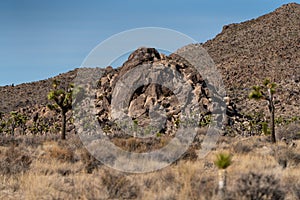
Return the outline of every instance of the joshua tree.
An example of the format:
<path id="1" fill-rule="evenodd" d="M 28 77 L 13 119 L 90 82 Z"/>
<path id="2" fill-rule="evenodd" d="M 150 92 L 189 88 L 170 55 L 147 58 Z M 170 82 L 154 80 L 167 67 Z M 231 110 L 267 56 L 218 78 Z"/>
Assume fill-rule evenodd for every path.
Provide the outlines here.
<path id="1" fill-rule="evenodd" d="M 72 96 L 73 86 L 71 83 L 66 90 L 61 87 L 60 86 L 60 81 L 56 80 L 55 80 L 53 82 L 53 90 L 49 92 L 48 97 L 49 100 L 54 101 L 54 103 L 48 105 L 48 108 L 57 112 L 61 114 L 62 120 L 61 127 L 62 125 L 61 132 L 61 139 L 65 140 L 66 138 L 66 125 L 67 121 L 66 116 L 67 112 L 72 109 Z"/>
<path id="2" fill-rule="evenodd" d="M 4 131 L 5 126 L 6 128 L 6 123 L 4 119 L 4 113 L 0 111 L 0 133 L 3 133 Z"/>
<path id="3" fill-rule="evenodd" d="M 9 117 L 8 122 L 11 127 L 11 135 L 15 136 L 14 135 L 14 133 L 17 123 L 17 112 L 12 111 L 10 114 L 10 119 Z"/>
<path id="4" fill-rule="evenodd" d="M 18 126 L 20 126 L 22 129 L 24 135 L 26 128 L 25 123 L 26 125 L 27 118 L 24 114 L 23 116 L 22 114 L 15 111 L 11 111 L 13 112 L 10 112 L 10 118 L 8 119 L 8 123 L 11 127 L 11 135 L 14 135 L 15 131 L 15 128 Z"/>
<path id="5" fill-rule="evenodd" d="M 226 153 L 218 153 L 216 159 L 214 163 L 218 167 L 219 171 L 219 178 L 218 191 L 218 195 L 220 199 L 224 199 L 226 187 L 226 178 L 227 180 L 226 173 L 227 175 L 226 169 L 230 166 L 232 162 L 231 157 L 231 155 Z"/>
<path id="6" fill-rule="evenodd" d="M 20 113 L 18 113 L 17 116 L 17 125 L 21 127 L 22 131 L 22 133 L 24 136 L 26 129 L 27 116 Z"/>
<path id="7" fill-rule="evenodd" d="M 263 82 L 263 86 L 253 86 L 252 90 L 249 95 L 250 100 L 251 99 L 260 100 L 265 100 L 269 103 L 268 104 L 269 111 L 271 115 L 271 141 L 274 143 L 276 143 L 275 129 L 275 122 L 274 124 L 275 118 L 275 112 L 274 99 L 273 94 L 274 96 L 276 84 L 275 83 L 271 83 L 269 79 L 267 79 Z"/>

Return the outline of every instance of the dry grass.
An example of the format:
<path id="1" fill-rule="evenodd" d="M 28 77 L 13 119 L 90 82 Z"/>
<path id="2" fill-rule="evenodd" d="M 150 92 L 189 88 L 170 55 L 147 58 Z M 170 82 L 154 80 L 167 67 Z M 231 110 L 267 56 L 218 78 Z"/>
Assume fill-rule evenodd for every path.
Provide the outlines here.
<path id="1" fill-rule="evenodd" d="M 56 159 L 62 162 L 75 162 L 74 151 L 73 153 L 72 149 L 62 146 L 60 146 L 57 142 L 49 141 L 51 142 L 47 142 L 43 143 L 43 146 L 44 154 L 42 155 L 43 159 L 48 160 Z"/>
<path id="2" fill-rule="evenodd" d="M 32 159 L 30 155 L 26 150 L 26 149 L 21 147 L 17 147 L 13 145 L 1 151 L 0 158 L 0 174 L 8 176 L 15 176 L 21 173 L 25 172 L 30 169 L 29 168 L 32 161 Z"/>
<path id="3" fill-rule="evenodd" d="M 38 145 L 26 146 L 24 141 L 15 146 L 6 142 L 4 146 L 0 146 L 0 157 L 10 159 L 17 163 L 26 155 L 30 161 L 27 166 L 22 164 L 23 168 L 19 171 L 14 168 L 11 163 L 8 167 L 11 173 L 2 173 L 0 181 L 0 199 L 160 199 L 217 199 L 218 175 L 218 170 L 214 163 L 215 157 L 218 153 L 226 151 L 232 154 L 232 163 L 227 170 L 227 196 L 223 199 L 241 199 L 241 184 L 248 187 L 245 182 L 241 181 L 241 177 L 247 177 L 250 173 L 264 177 L 272 176 L 277 182 L 271 188 L 282 191 L 287 199 L 299 199 L 300 181 L 299 183 L 300 171 L 298 159 L 300 146 L 298 140 L 293 148 L 281 142 L 275 146 L 269 143 L 262 137 L 254 137 L 247 139 L 242 139 L 222 137 L 216 149 L 211 152 L 203 159 L 182 159 L 168 167 L 154 172 L 142 174 L 131 174 L 118 172 L 103 165 L 87 152 L 75 137 L 65 142 L 49 140 L 41 141 Z M 283 167 L 279 161 L 281 155 L 293 155 L 286 158 L 288 165 Z M 263 186 L 258 186 L 254 188 L 263 192 Z M 268 182 L 262 179 L 263 185 L 268 186 Z M 0 171 L 4 171 L 5 167 L 1 166 Z M 11 155 L 7 152 L 16 152 Z M 194 153 L 198 151 L 191 149 Z"/>

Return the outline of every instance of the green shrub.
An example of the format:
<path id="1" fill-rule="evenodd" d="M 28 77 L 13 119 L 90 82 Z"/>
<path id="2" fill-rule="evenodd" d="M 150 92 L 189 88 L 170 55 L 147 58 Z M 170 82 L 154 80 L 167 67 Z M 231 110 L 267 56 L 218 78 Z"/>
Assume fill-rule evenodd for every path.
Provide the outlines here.
<path id="1" fill-rule="evenodd" d="M 231 165 L 232 161 L 232 156 L 230 154 L 224 153 L 219 153 L 218 155 L 217 153 L 216 160 L 214 162 L 216 166 L 220 169 L 225 169 Z"/>

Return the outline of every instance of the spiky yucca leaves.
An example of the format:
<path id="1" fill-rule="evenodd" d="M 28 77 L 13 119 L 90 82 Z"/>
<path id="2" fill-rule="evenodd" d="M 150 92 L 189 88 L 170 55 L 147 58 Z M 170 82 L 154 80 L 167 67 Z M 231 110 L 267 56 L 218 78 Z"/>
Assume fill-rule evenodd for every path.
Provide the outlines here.
<path id="1" fill-rule="evenodd" d="M 218 195 L 219 199 L 224 199 L 224 197 L 226 194 L 226 186 L 227 174 L 226 169 L 230 166 L 232 162 L 232 158 L 231 154 L 224 153 L 220 153 L 216 155 L 216 159 L 214 162 L 216 166 L 217 166 L 219 170 L 219 174 Z"/>
<path id="2" fill-rule="evenodd" d="M 232 162 L 232 158 L 231 154 L 224 153 L 221 153 L 217 154 L 215 162 L 214 162 L 216 166 L 220 169 L 225 169 L 230 166 Z"/>
<path id="3" fill-rule="evenodd" d="M 60 82 L 61 81 L 55 80 L 53 82 L 53 90 L 49 92 L 48 97 L 49 100 L 52 100 L 56 103 L 54 104 L 49 104 L 48 107 L 53 110 L 53 109 L 55 110 L 59 109 L 70 110 L 72 107 L 72 93 L 74 86 L 71 84 L 69 85 L 67 90 L 66 90 L 59 88 Z"/>
<path id="4" fill-rule="evenodd" d="M 62 124 L 61 135 L 61 139 L 65 140 L 66 138 L 66 124 L 67 122 L 66 117 L 66 113 L 70 110 L 72 109 L 72 92 L 74 87 L 71 83 L 66 90 L 60 88 L 60 81 L 56 80 L 54 80 L 53 83 L 53 90 L 49 92 L 48 97 L 48 99 L 54 102 L 53 104 L 50 104 L 49 103 L 48 108 L 62 114 Z"/>
<path id="5" fill-rule="evenodd" d="M 269 80 L 271 79 L 265 79 L 263 83 L 265 87 L 266 87 L 271 90 L 270 91 L 273 95 L 275 93 L 275 89 L 277 85 L 275 84 L 277 83 L 273 83 Z"/>
<path id="6" fill-rule="evenodd" d="M 254 99 L 258 100 L 262 98 L 263 96 L 263 95 L 261 91 L 261 87 L 259 86 L 253 86 L 252 89 L 251 94 L 250 92 L 249 97 L 250 99 Z"/>
<path id="7" fill-rule="evenodd" d="M 27 119 L 28 118 L 24 115 L 15 111 L 11 111 L 13 112 L 10 112 L 10 116 L 8 120 L 8 125 L 10 125 L 11 129 L 11 135 L 14 135 L 15 129 L 15 128 L 19 126 L 19 128 L 20 126 L 23 132 L 24 135 L 26 128 L 26 126 L 25 126 Z"/>
<path id="8" fill-rule="evenodd" d="M 250 100 L 251 99 L 260 100 L 267 100 L 269 105 L 268 106 L 271 116 L 271 141 L 274 143 L 276 143 L 275 129 L 275 113 L 274 98 L 273 96 L 275 93 L 276 84 L 271 82 L 270 79 L 265 79 L 263 82 L 263 86 L 253 86 L 252 90 L 249 95 Z"/>

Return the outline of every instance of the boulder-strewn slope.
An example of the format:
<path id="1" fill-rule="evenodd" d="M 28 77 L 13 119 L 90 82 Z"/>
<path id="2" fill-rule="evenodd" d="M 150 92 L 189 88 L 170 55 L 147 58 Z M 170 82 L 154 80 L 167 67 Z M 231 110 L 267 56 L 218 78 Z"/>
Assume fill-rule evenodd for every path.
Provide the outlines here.
<path id="1" fill-rule="evenodd" d="M 128 100 L 128 104 L 121 108 L 116 105 L 118 107 L 117 111 L 121 110 L 142 127 L 149 128 L 148 132 L 155 131 L 150 128 L 152 124 L 156 127 L 161 125 L 161 128 L 154 133 L 160 132 L 172 134 L 177 127 L 181 124 L 180 116 L 184 116 L 183 111 L 184 109 L 188 114 L 190 110 L 198 113 L 197 117 L 205 123 L 204 118 L 213 111 L 210 98 L 213 96 L 202 77 L 193 66 L 179 56 L 175 54 L 168 56 L 161 54 L 153 48 L 148 48 L 142 47 L 133 52 L 125 63 L 119 69 L 106 68 L 104 75 L 99 81 L 98 86 L 99 86 L 96 98 L 96 106 L 98 110 L 99 121 L 102 126 L 107 128 L 106 123 L 111 124 L 111 120 L 115 120 L 112 116 L 112 108 L 113 94 L 120 94 L 129 87 L 137 89 L 127 98 L 123 99 L 118 103 L 123 104 Z M 180 83 L 179 79 L 184 81 L 186 83 Z M 178 78 L 181 75 L 184 79 Z M 126 88 L 121 86 L 126 84 Z M 116 120 L 120 120 L 119 115 Z M 116 96 L 113 98 L 119 98 Z M 152 83 L 157 82 L 157 84 Z"/>
<path id="2" fill-rule="evenodd" d="M 61 74 L 55 77 L 44 80 L 39 81 L 30 83 L 26 83 L 14 86 L 6 86 L 0 87 L 0 112 L 8 112 L 20 109 L 26 107 L 33 107 L 42 105 L 46 105 L 48 103 L 47 96 L 52 87 L 52 83 L 54 79 L 61 80 L 63 86 L 67 86 L 75 78 L 77 69 Z"/>
<path id="3" fill-rule="evenodd" d="M 247 100 L 247 95 L 251 86 L 259 84 L 267 77 L 278 84 L 277 101 L 277 113 L 285 116 L 294 115 L 300 115 L 300 50 L 300 4 L 292 3 L 283 6 L 270 13 L 255 19 L 238 24 L 232 24 L 224 26 L 222 32 L 213 39 L 206 42 L 204 46 L 222 73 L 224 82 L 227 88 L 227 92 L 234 100 L 245 112 L 257 105 L 252 103 Z"/>

